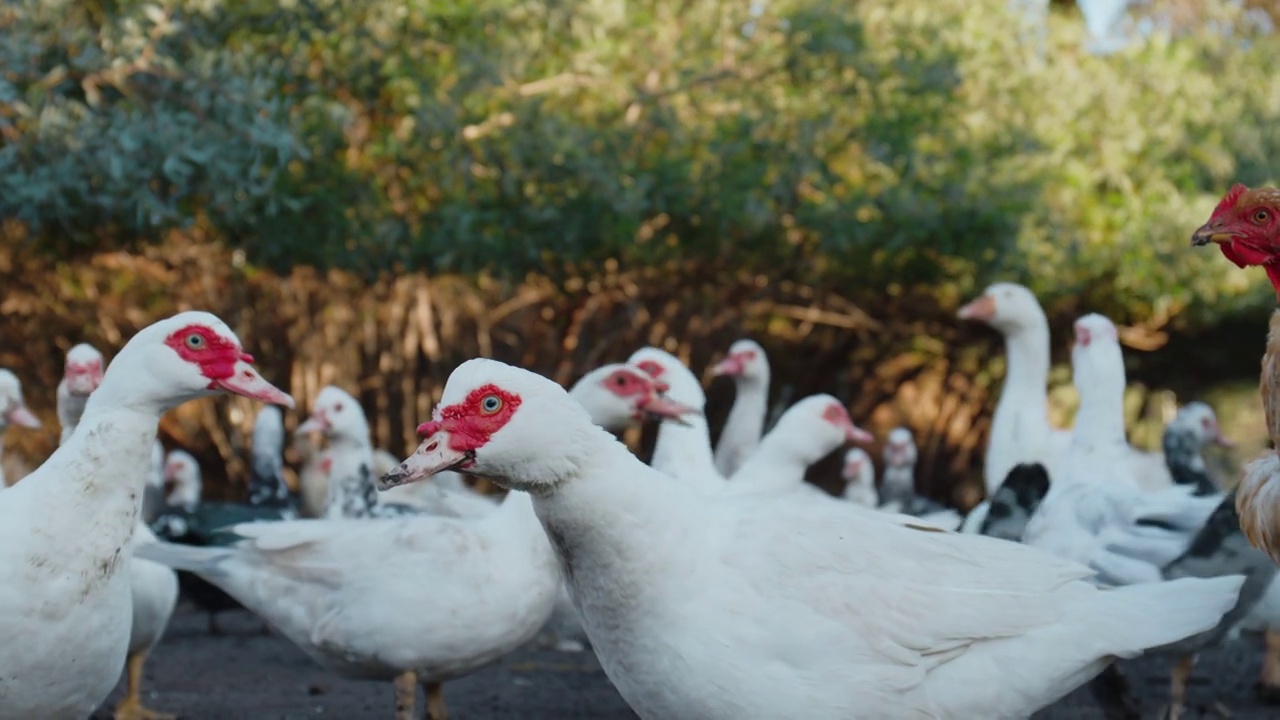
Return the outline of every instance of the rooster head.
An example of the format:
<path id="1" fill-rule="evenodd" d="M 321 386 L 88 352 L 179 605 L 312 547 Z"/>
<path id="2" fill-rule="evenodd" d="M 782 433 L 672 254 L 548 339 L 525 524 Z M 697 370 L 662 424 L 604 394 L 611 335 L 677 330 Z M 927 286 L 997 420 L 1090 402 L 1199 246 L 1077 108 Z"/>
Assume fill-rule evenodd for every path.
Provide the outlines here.
<path id="1" fill-rule="evenodd" d="M 1209 220 L 1192 234 L 1192 246 L 1202 246 L 1212 242 L 1218 244 L 1222 253 L 1239 267 L 1262 265 L 1280 297 L 1280 189 L 1274 188 L 1251 189 L 1237 182 L 1226 194 L 1218 204 Z"/>

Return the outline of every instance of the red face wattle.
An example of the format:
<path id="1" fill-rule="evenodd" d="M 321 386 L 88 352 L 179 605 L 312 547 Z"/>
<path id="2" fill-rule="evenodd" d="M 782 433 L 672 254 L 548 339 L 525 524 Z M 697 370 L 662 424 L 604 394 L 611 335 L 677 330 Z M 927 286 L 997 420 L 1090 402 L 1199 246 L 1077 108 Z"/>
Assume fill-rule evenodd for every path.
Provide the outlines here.
<path id="1" fill-rule="evenodd" d="M 68 388 L 71 392 L 82 395 L 88 395 L 101 384 L 103 373 L 101 360 L 93 360 L 88 362 L 78 363 L 68 361 L 65 366 L 64 377 Z"/>
<path id="2" fill-rule="evenodd" d="M 749 364 L 756 359 L 757 353 L 753 350 L 741 350 L 731 353 L 713 367 L 712 374 L 718 376 L 737 377 L 745 374 Z"/>
<path id="3" fill-rule="evenodd" d="M 252 366 L 253 356 L 243 351 L 239 345 L 205 325 L 192 324 L 170 334 L 164 342 L 184 360 L 197 366 L 204 377 L 209 380 L 207 389 L 224 391 L 275 404 L 280 404 L 290 408 L 294 407 L 293 399 L 261 377 Z"/>
<path id="4" fill-rule="evenodd" d="M 666 373 L 665 369 L 661 364 L 654 360 L 644 360 L 633 364 L 653 378 L 659 378 Z"/>
<path id="5" fill-rule="evenodd" d="M 1087 348 L 1091 341 L 1091 334 L 1088 328 L 1082 325 L 1076 325 L 1074 329 L 1075 339 L 1075 344 L 1080 347 Z"/>
<path id="6" fill-rule="evenodd" d="M 1276 260 L 1280 255 L 1280 193 L 1272 188 L 1252 190 L 1241 184 L 1235 184 L 1218 204 L 1209 220 L 1192 234 L 1192 245 L 1218 244 L 1223 255 L 1239 267 L 1263 265 L 1275 289 L 1280 295 L 1280 269 Z"/>
<path id="7" fill-rule="evenodd" d="M 823 410 L 822 419 L 834 425 L 844 433 L 847 442 L 869 442 L 874 439 L 870 434 L 854 425 L 845 408 L 837 403 L 832 403 Z"/>
<path id="8" fill-rule="evenodd" d="M 450 449 L 460 452 L 473 452 L 487 443 L 493 435 L 509 421 L 521 404 L 521 398 L 492 384 L 487 384 L 472 391 L 462 402 L 439 408 L 434 420 L 421 424 L 417 429 L 418 435 L 426 441 L 441 431 L 447 433 L 447 444 Z"/>

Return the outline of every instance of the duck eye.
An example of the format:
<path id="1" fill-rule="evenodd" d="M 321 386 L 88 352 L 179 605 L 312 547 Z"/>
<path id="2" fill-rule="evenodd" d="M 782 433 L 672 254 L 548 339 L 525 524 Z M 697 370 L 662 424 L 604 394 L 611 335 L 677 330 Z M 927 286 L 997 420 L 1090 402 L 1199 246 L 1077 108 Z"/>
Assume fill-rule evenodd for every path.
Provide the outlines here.
<path id="1" fill-rule="evenodd" d="M 343 403 L 339 403 L 334 405 L 334 411 L 337 412 L 341 412 L 343 409 Z"/>
<path id="2" fill-rule="evenodd" d="M 184 343 L 191 349 L 195 350 L 202 349 L 205 345 L 205 340 L 203 336 L 197 333 L 194 333 L 187 336 Z"/>
<path id="3" fill-rule="evenodd" d="M 1252 219 L 1255 223 L 1260 224 L 1266 223 L 1270 218 L 1270 214 L 1268 210 L 1264 209 L 1258 209 L 1252 214 Z"/>
<path id="4" fill-rule="evenodd" d="M 495 395 L 488 395 L 483 398 L 481 402 L 481 412 L 486 415 L 491 415 L 500 410 L 503 404 L 501 398 Z"/>
<path id="5" fill-rule="evenodd" d="M 625 375 L 620 374 L 615 376 L 614 380 L 614 384 L 620 387 L 627 385 L 627 379 Z"/>

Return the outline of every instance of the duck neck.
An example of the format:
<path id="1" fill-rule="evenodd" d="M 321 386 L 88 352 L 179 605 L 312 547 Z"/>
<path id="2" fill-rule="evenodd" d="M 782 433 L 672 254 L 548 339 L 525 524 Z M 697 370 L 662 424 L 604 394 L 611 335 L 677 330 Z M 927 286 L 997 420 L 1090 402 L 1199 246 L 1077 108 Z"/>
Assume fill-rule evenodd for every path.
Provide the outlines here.
<path id="1" fill-rule="evenodd" d="M 768 387 L 766 381 L 750 377 L 739 377 L 735 383 L 735 398 L 722 432 L 721 443 L 727 442 L 748 452 L 761 442 L 767 408 Z"/>
<path id="2" fill-rule="evenodd" d="M 610 438 L 608 442 L 593 443 L 592 451 L 577 458 L 574 475 L 557 483 L 548 491 L 533 495 L 533 508 L 555 551 L 566 581 L 580 593 L 584 584 L 594 583 L 618 605 L 607 612 L 624 612 L 649 590 L 652 574 L 664 571 L 659 561 L 671 548 L 688 547 L 687 536 L 702 526 L 696 521 L 697 505 L 693 490 L 684 483 L 640 464 L 626 447 Z M 669 532 L 655 533 L 654 528 L 668 528 Z"/>
<path id="3" fill-rule="evenodd" d="M 65 553 L 67 563 L 93 561 L 93 571 L 104 577 L 114 572 L 122 557 L 121 551 L 132 537 L 139 513 L 141 487 L 152 468 L 152 450 L 157 431 L 159 413 L 118 406 L 91 404 L 81 421 L 80 431 L 57 449 L 36 474 L 24 481 L 38 483 L 34 491 L 49 494 L 48 500 L 34 504 L 37 512 L 49 512 L 48 523 L 76 528 L 77 553 Z"/>
<path id="4" fill-rule="evenodd" d="M 784 427 L 776 427 L 773 431 L 764 437 L 756 451 L 749 456 L 731 478 L 731 482 L 762 486 L 766 485 L 784 487 L 803 481 L 808 468 L 831 452 L 835 447 L 820 448 L 813 439 L 786 432 Z"/>
<path id="5" fill-rule="evenodd" d="M 329 478 L 328 495 L 325 518 L 359 518 L 370 517 L 378 504 L 378 497 L 372 474 L 372 450 L 367 443 L 362 443 L 357 439 L 334 437 L 321 460 L 322 471 L 327 472 Z"/>
<path id="6" fill-rule="evenodd" d="M 65 444 L 82 418 L 88 399 L 88 395 L 79 395 L 71 393 L 67 388 L 65 379 L 59 384 L 56 395 L 57 407 L 57 414 L 61 428 L 60 439 L 60 444 Z"/>
<path id="7" fill-rule="evenodd" d="M 686 426 L 670 422 L 660 423 L 651 463 L 652 467 L 673 477 L 704 487 L 714 487 L 720 485 L 724 479 L 715 466 L 711 447 L 709 431 L 704 413 L 685 415 Z"/>

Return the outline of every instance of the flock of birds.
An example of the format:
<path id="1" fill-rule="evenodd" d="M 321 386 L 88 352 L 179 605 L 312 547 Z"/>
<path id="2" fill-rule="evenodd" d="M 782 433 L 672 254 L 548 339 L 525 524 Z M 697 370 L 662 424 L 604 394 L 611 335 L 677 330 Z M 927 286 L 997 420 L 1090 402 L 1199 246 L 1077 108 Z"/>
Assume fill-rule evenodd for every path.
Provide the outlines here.
<path id="1" fill-rule="evenodd" d="M 163 717 L 141 704 L 142 667 L 183 594 L 209 614 L 212 633 L 219 612 L 244 607 L 336 674 L 393 683 L 397 718 L 412 718 L 421 686 L 428 718 L 446 718 L 443 683 L 488 665 L 542 634 L 566 652 L 591 649 L 626 702 L 643 718 L 1023 718 L 1088 683 L 1109 713 L 1136 714 L 1114 660 L 1158 652 L 1172 660 L 1170 718 L 1180 715 L 1195 653 L 1243 629 L 1280 630 L 1280 579 L 1269 555 L 1278 488 L 1274 450 L 1249 467 L 1238 497 L 1209 474 L 1201 452 L 1208 443 L 1226 444 L 1210 406 L 1191 402 L 1167 425 L 1163 454 L 1137 451 L 1126 440 L 1122 404 L 1125 374 L 1116 327 L 1099 314 L 1075 322 L 1071 361 L 1081 403 L 1073 431 L 1054 430 L 1047 421 L 1048 323 L 1036 297 L 1023 286 L 999 282 L 960 310 L 960 318 L 988 324 L 1005 335 L 1008 368 L 984 466 L 989 499 L 963 515 L 915 492 L 916 449 L 910 431 L 895 428 L 884 442 L 880 482 L 864 445 L 874 441 L 830 394 L 802 398 L 765 431 L 770 367 L 761 345 L 741 339 L 710 372 L 736 382 L 735 403 L 715 448 L 708 430 L 702 381 L 676 357 L 654 346 L 588 373 L 567 391 L 545 377 L 495 361 L 475 358 L 454 369 L 432 416 L 417 429 L 422 443 L 402 462 L 375 447 L 358 400 L 333 385 L 321 390 L 293 437 L 302 460 L 296 495 L 284 480 L 285 409 L 295 401 L 259 375 L 236 335 L 214 314 L 184 312 L 140 330 L 107 366 L 101 352 L 83 343 L 68 352 L 56 399 L 62 444 L 40 467 L 0 494 L 0 647 L 23 649 L 0 654 L 0 718 L 81 719 L 92 713 L 127 672 L 127 693 L 115 710 L 121 720 Z M 156 441 L 160 415 L 187 400 L 224 392 L 267 403 L 256 416 L 247 499 L 218 503 L 202 500 L 200 466 L 190 454 Z M 1240 265 L 1270 262 L 1233 222 L 1262 224 L 1248 194 L 1233 188 L 1195 240 L 1217 242 Z M 13 372 L 0 371 L 0 426 L 39 427 Z M 845 489 L 835 497 L 804 481 L 808 467 L 843 447 Z M 660 424 L 651 463 L 641 463 L 613 433 L 652 419 Z M 485 476 L 509 491 L 501 499 L 477 492 L 465 477 Z"/>

